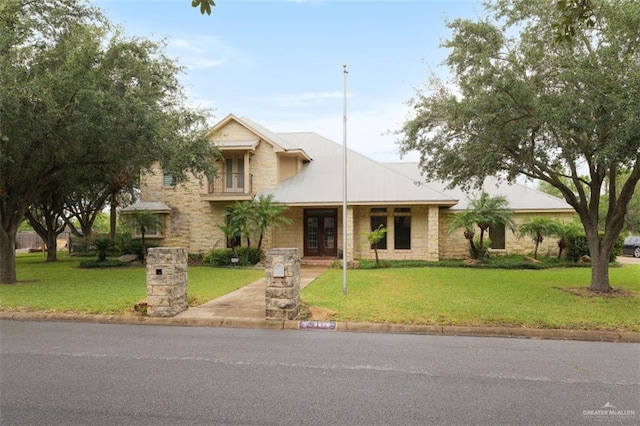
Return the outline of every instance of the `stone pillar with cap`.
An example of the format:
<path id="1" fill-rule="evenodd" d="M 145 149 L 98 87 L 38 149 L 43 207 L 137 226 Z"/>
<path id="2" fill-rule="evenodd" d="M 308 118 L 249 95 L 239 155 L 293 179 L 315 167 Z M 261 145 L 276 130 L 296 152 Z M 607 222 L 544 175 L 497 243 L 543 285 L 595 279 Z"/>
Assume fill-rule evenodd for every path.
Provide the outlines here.
<path id="1" fill-rule="evenodd" d="M 298 315 L 300 308 L 300 256 L 297 248 L 277 248 L 268 250 L 266 254 L 265 273 L 266 319 L 287 320 L 294 320 Z"/>
<path id="2" fill-rule="evenodd" d="M 186 248 L 165 247 L 149 248 L 146 259 L 147 265 L 147 315 L 154 317 L 172 317 L 188 308 L 187 297 L 187 252 Z"/>

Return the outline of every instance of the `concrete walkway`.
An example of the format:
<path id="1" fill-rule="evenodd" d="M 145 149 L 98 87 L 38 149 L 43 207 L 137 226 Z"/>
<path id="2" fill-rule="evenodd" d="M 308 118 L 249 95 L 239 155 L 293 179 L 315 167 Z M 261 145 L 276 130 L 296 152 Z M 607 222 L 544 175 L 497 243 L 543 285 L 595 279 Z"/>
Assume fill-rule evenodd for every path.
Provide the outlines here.
<path id="1" fill-rule="evenodd" d="M 175 318 L 187 319 L 220 317 L 231 318 L 260 319 L 264 321 L 266 308 L 265 301 L 265 295 L 264 278 L 263 278 L 235 291 L 194 308 L 190 308 L 176 315 Z M 301 267 L 301 281 L 300 285 L 301 289 L 307 286 L 327 269 L 326 267 L 306 266 Z"/>

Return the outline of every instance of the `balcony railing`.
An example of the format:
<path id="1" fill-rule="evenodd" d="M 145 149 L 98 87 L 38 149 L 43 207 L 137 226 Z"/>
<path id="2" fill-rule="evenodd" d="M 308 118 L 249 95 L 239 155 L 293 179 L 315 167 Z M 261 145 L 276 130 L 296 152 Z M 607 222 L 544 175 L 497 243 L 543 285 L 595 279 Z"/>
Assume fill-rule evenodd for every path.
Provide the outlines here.
<path id="1" fill-rule="evenodd" d="M 208 191 L 209 194 L 218 194 L 222 195 L 229 194 L 252 194 L 252 176 L 250 173 L 248 177 L 248 182 L 246 182 L 246 178 L 244 173 L 220 173 L 213 182 L 209 182 Z"/>

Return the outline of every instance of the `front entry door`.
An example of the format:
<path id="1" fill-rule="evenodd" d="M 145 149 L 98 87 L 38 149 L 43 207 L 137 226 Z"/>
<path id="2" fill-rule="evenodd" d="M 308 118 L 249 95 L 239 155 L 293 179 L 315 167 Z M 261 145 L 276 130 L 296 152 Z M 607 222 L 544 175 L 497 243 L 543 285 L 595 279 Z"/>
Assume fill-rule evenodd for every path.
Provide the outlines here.
<path id="1" fill-rule="evenodd" d="M 337 229 L 337 209 L 307 209 L 304 213 L 304 256 L 333 257 L 337 257 L 337 243 L 336 239 Z"/>

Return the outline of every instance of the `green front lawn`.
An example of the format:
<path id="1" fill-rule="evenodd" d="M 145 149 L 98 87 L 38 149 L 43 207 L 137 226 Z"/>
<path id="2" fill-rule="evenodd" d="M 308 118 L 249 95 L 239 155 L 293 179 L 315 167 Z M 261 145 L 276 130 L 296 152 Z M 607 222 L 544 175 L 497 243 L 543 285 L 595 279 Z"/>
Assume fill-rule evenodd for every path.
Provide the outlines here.
<path id="1" fill-rule="evenodd" d="M 640 266 L 627 265 L 610 269 L 611 286 L 633 293 L 631 297 L 581 297 L 562 291 L 557 288 L 587 287 L 590 281 L 590 268 L 576 268 L 537 270 L 508 270 L 472 268 L 399 268 L 348 271 L 348 296 L 342 296 L 342 271 L 333 269 L 328 271 L 302 291 L 302 298 L 307 305 L 326 308 L 337 312 L 333 319 L 342 321 L 480 326 L 517 326 L 539 328 L 563 328 L 640 331 Z"/>
<path id="2" fill-rule="evenodd" d="M 582 297 L 560 290 L 560 288 L 587 287 L 590 279 L 590 268 L 564 268 L 540 270 L 513 270 L 441 267 L 417 268 L 395 268 L 348 271 L 348 296 L 342 296 L 342 270 L 330 269 L 302 291 L 302 298 L 307 305 L 326 308 L 337 312 L 333 319 L 342 321 L 481 326 L 479 325 L 640 331 L 640 266 L 626 265 L 610 269 L 611 285 L 631 295 L 626 297 Z M 133 304 L 146 297 L 145 267 L 133 267 L 97 269 L 81 269 L 77 267 L 81 260 L 62 255 L 59 263 L 47 264 L 40 253 L 19 255 L 17 261 L 19 284 L 0 285 L 0 310 L 15 310 L 123 314 L 132 313 Z M 201 267 L 189 267 L 188 290 L 190 305 L 194 306 L 230 292 L 264 276 L 262 270 Z"/>
<path id="3" fill-rule="evenodd" d="M 50 311 L 61 312 L 77 312 L 111 314 L 132 312 L 134 304 L 146 297 L 146 268 L 138 266 L 98 269 L 80 269 L 78 265 L 84 258 L 72 258 L 63 254 L 59 254 L 60 262 L 46 264 L 41 253 L 18 254 L 17 259 L 18 284 L 0 285 L 0 310 Z M 188 267 L 188 293 L 190 305 L 197 305 L 228 293 L 264 276 L 262 270 L 201 267 Z"/>

